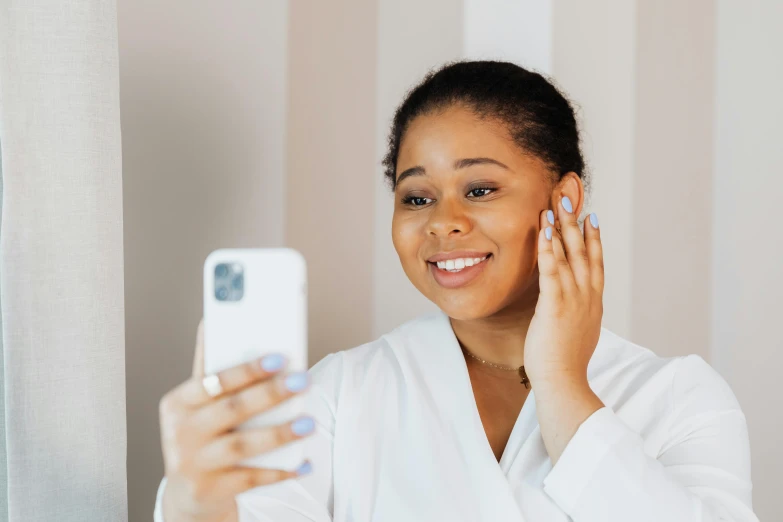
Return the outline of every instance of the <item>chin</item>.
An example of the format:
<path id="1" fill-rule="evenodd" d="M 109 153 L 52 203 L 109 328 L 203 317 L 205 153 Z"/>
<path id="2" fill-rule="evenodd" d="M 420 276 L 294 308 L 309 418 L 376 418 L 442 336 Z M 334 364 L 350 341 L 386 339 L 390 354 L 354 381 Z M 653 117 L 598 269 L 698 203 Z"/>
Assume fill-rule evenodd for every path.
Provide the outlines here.
<path id="1" fill-rule="evenodd" d="M 427 267 L 427 271 L 422 273 L 414 263 L 403 264 L 403 269 L 414 287 L 443 312 L 454 320 L 464 321 L 479 320 L 489 318 L 518 303 L 529 301 L 525 297 L 531 287 L 531 283 L 537 282 L 537 274 L 530 274 L 534 269 L 518 271 L 503 271 L 501 276 L 486 272 L 480 278 L 465 286 L 450 289 L 442 286 L 435 280 Z M 537 291 L 536 298 L 531 303 L 534 308 L 537 299 Z"/>
<path id="2" fill-rule="evenodd" d="M 454 295 L 450 296 L 439 294 L 441 295 L 426 296 L 442 310 L 447 315 L 451 318 L 456 320 L 465 321 L 483 319 L 493 315 L 503 308 L 502 302 L 492 303 L 491 296 L 485 295 L 476 295 L 476 292 L 462 292 L 463 295 Z"/>

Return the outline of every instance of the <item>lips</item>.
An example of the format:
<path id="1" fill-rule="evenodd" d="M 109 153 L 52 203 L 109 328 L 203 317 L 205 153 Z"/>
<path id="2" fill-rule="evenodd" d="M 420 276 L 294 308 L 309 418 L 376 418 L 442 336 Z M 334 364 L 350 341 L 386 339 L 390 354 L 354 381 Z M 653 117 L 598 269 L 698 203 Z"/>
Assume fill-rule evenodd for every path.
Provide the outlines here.
<path id="1" fill-rule="evenodd" d="M 475 255 L 475 252 L 470 252 L 460 253 L 456 252 L 449 255 L 444 255 L 434 256 L 428 260 L 429 269 L 437 283 L 444 288 L 453 289 L 462 287 L 467 285 L 478 277 L 484 270 L 487 264 L 492 261 L 492 254 L 480 254 L 481 257 L 476 256 L 480 261 L 469 266 L 468 264 L 464 264 L 464 268 L 459 269 L 460 261 L 469 259 L 474 261 L 475 257 L 455 257 L 455 255 L 461 256 L 465 254 Z M 445 265 L 453 268 L 438 268 L 439 263 L 441 266 Z"/>
<path id="2" fill-rule="evenodd" d="M 433 262 L 433 263 L 441 261 L 454 260 L 460 258 L 484 258 L 490 254 L 489 252 L 483 252 L 468 250 L 457 250 L 459 251 L 444 252 L 434 255 L 427 259 L 428 262 Z"/>

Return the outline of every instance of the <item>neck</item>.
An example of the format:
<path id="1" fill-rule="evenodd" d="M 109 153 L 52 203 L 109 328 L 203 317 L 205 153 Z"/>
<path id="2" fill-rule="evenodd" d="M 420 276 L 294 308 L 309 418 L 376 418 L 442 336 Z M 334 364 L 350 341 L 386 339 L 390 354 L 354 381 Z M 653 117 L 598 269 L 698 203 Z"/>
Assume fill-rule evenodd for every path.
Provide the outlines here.
<path id="1" fill-rule="evenodd" d="M 491 316 L 478 319 L 464 320 L 450 319 L 451 324 L 458 341 L 466 350 L 482 359 L 493 363 L 517 368 L 524 364 L 524 345 L 529 326 L 535 311 L 535 307 L 538 297 L 538 291 L 536 287 L 533 298 L 527 297 Z"/>

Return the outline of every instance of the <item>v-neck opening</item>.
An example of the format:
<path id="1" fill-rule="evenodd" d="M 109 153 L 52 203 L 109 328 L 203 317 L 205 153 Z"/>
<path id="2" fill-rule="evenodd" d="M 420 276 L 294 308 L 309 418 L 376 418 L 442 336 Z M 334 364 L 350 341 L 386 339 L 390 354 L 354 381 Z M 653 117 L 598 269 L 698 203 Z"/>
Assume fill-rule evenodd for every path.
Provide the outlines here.
<path id="1" fill-rule="evenodd" d="M 519 452 L 525 440 L 519 438 L 524 436 L 521 432 L 524 428 L 525 421 L 530 417 L 529 411 L 533 407 L 531 401 L 534 401 L 534 391 L 531 389 L 516 418 L 499 460 L 496 458 L 482 420 L 472 383 L 465 359 L 449 318 L 445 313 L 441 312 L 450 333 L 451 351 L 459 354 L 460 366 L 462 370 L 460 378 L 469 391 L 471 398 L 473 424 L 478 426 L 478 431 L 483 442 L 484 451 L 505 477 L 514 458 Z M 528 436 L 535 430 L 535 425 L 530 432 Z"/>
<path id="2" fill-rule="evenodd" d="M 521 408 L 510 433 L 502 454 L 498 464 L 505 475 L 508 475 L 512 465 L 516 460 L 523 447 L 528 441 L 535 431 L 538 426 L 535 410 L 535 400 L 534 391 L 531 389 Z"/>
<path id="3" fill-rule="evenodd" d="M 438 421 L 445 431 L 451 433 L 454 438 L 448 442 L 454 445 L 455 457 L 464 467 L 467 479 L 475 490 L 483 492 L 477 501 L 479 510 L 487 520 L 524 522 L 525 518 L 514 494 L 514 482 L 507 472 L 514 469 L 513 458 L 526 446 L 521 438 L 527 424 L 525 420 L 531 418 L 531 405 L 527 403 L 533 395 L 529 394 L 516 420 L 499 462 L 495 456 L 481 421 L 466 362 L 448 316 L 441 310 L 435 315 L 422 320 L 415 331 L 406 332 L 401 340 L 412 349 L 410 356 L 417 360 L 426 379 L 422 382 L 425 394 L 430 394 L 437 411 Z M 416 337 L 415 342 L 405 343 L 404 338 L 409 336 Z"/>

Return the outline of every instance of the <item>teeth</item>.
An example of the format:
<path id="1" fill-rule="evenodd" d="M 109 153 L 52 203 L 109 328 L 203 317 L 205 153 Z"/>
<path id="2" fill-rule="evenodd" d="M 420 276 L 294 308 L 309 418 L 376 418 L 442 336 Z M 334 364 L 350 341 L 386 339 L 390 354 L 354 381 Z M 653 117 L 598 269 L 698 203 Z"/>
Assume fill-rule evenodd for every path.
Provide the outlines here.
<path id="1" fill-rule="evenodd" d="M 467 267 L 473 266 L 485 260 L 487 256 L 480 258 L 461 258 L 444 261 L 438 261 L 436 264 L 439 269 L 446 270 L 453 272 L 458 272 Z"/>

